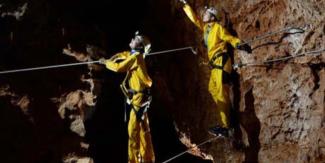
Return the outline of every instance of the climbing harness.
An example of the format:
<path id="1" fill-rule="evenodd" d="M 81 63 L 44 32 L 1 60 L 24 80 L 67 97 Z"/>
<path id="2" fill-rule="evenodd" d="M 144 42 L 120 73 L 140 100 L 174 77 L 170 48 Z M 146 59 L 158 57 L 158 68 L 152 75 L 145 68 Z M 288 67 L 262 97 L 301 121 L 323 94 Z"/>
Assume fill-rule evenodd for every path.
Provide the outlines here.
<path id="1" fill-rule="evenodd" d="M 144 113 L 146 113 L 150 107 L 152 99 L 152 97 L 150 93 L 150 89 L 148 88 L 145 89 L 140 91 L 134 90 L 130 88 L 127 88 L 126 84 L 129 79 L 130 75 L 130 72 L 128 71 L 123 81 L 120 85 L 121 90 L 125 97 L 125 110 L 124 121 L 127 122 L 128 120 L 128 116 L 131 108 L 132 109 L 133 109 L 136 114 L 137 120 L 140 121 L 144 120 Z M 143 94 L 145 99 L 146 99 L 145 102 L 142 103 L 138 110 L 135 109 L 133 105 L 132 107 L 132 100 L 134 95 L 139 94 L 137 93 L 141 93 Z"/>
<path id="2" fill-rule="evenodd" d="M 206 140 L 195 146 L 190 148 L 189 149 L 178 154 L 174 156 L 169 159 L 162 162 L 163 163 L 167 163 L 174 160 L 179 157 L 187 153 L 194 148 L 196 148 L 204 145 L 215 140 L 219 138 L 223 138 L 223 136 L 215 136 L 211 138 Z"/>
<path id="3" fill-rule="evenodd" d="M 152 100 L 152 96 L 146 96 L 147 100 L 142 104 L 138 110 L 135 108 L 134 107 L 130 102 L 129 104 L 127 98 L 125 98 L 125 107 L 124 120 L 127 124 L 129 117 L 130 116 L 128 116 L 131 110 L 133 110 L 135 112 L 137 121 L 141 121 L 140 122 L 144 120 L 145 116 L 144 116 L 146 112 L 147 112 L 151 105 Z"/>
<path id="4" fill-rule="evenodd" d="M 236 69 L 243 67 L 254 66 L 263 66 L 268 65 L 273 63 L 278 62 L 286 61 L 290 59 L 304 56 L 311 54 L 315 55 L 315 54 L 319 55 L 318 54 L 325 51 L 325 47 L 324 49 L 315 50 L 307 52 L 305 52 L 295 55 L 289 56 L 273 59 L 268 60 L 260 62 L 243 63 L 238 63 L 233 65 L 233 68 Z"/>
<path id="5" fill-rule="evenodd" d="M 47 66 L 36 67 L 32 68 L 28 68 L 12 70 L 0 71 L 0 75 L 3 74 L 7 74 L 21 72 L 34 71 L 38 70 L 51 69 L 58 68 L 69 67 L 83 65 L 94 64 L 98 64 L 101 62 L 99 61 L 90 61 L 86 62 L 83 62 L 67 64 L 63 64 Z M 161 51 L 149 53 L 145 56 L 150 56 L 160 54 L 169 53 L 178 51 L 191 50 L 191 51 L 193 54 L 197 54 L 196 50 L 191 46 L 182 48 L 174 49 L 173 49 Z"/>
<path id="6" fill-rule="evenodd" d="M 223 76 L 222 81 L 224 83 L 229 83 L 231 81 L 230 77 L 231 79 L 231 74 L 228 72 L 224 70 L 224 67 L 226 63 L 230 57 L 228 53 L 224 51 L 220 51 L 216 53 L 215 54 L 208 63 L 211 69 L 218 69 L 223 71 L 222 76 Z M 214 64 L 215 60 L 220 57 L 223 56 L 222 61 L 222 65 L 218 65 Z"/>
<path id="7" fill-rule="evenodd" d="M 139 121 L 143 121 L 144 119 L 144 115 L 148 110 L 150 107 L 152 101 L 152 97 L 150 93 L 150 89 L 148 88 L 145 89 L 141 91 L 136 91 L 132 89 L 129 89 L 127 90 L 130 95 L 131 93 L 131 97 L 129 100 L 128 97 L 124 97 L 126 98 L 127 105 L 130 105 L 133 110 L 136 114 L 137 120 Z M 132 105 L 132 97 L 138 93 L 142 93 L 144 96 L 145 100 L 146 101 L 142 103 L 138 110 L 133 106 Z M 125 114 L 127 114 L 129 110 L 128 111 L 126 107 Z M 127 119 L 125 117 L 125 119 L 127 123 Z"/>
<path id="8" fill-rule="evenodd" d="M 223 70 L 225 64 L 229 58 L 228 54 L 226 53 L 228 52 L 219 52 L 215 53 L 215 54 L 209 62 L 209 66 L 213 69 L 218 69 Z M 215 65 L 214 63 L 217 58 L 222 57 L 220 56 L 225 56 L 223 57 L 222 66 L 218 65 Z"/>
<path id="9" fill-rule="evenodd" d="M 150 107 L 152 99 L 152 96 L 148 96 L 146 102 L 145 101 L 137 111 L 134 107 L 131 108 L 135 111 L 137 120 L 139 121 L 143 121 L 145 117 L 145 113 L 147 112 Z"/>
<path id="10" fill-rule="evenodd" d="M 307 26 L 306 24 L 305 26 L 301 27 L 286 27 L 276 31 L 272 32 L 268 32 L 264 34 L 257 36 L 249 40 L 245 41 L 244 42 L 239 44 L 238 46 L 244 45 L 246 44 L 250 44 L 257 41 L 263 40 L 267 38 L 278 34 L 287 32 L 291 34 L 296 33 L 304 33 Z"/>

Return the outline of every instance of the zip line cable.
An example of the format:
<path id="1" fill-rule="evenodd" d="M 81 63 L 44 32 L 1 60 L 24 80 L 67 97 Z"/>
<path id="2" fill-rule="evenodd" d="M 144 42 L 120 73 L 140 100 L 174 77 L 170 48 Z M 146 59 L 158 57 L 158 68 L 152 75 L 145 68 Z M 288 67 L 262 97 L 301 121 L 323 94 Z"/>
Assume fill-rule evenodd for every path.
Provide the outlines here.
<path id="1" fill-rule="evenodd" d="M 60 68 L 67 67 L 77 66 L 81 65 L 90 64 L 101 63 L 98 61 L 91 61 L 87 62 L 74 63 L 68 64 L 63 64 L 57 65 L 45 66 L 30 68 L 18 69 L 14 70 L 0 71 L 0 74 L 6 74 L 20 72 L 32 71 L 48 69 Z"/>
<path id="2" fill-rule="evenodd" d="M 301 53 L 293 56 L 289 56 L 273 59 L 268 60 L 260 62 L 241 63 L 234 64 L 233 67 L 235 69 L 243 67 L 252 66 L 262 66 L 276 62 L 284 61 L 294 58 L 305 56 L 309 54 L 318 54 L 325 51 L 325 47 L 324 49 L 315 50 Z"/>
<path id="3" fill-rule="evenodd" d="M 35 67 L 31 68 L 27 68 L 12 70 L 0 71 L 0 75 L 3 74 L 15 73 L 20 72 L 34 71 L 39 70 L 51 69 L 58 68 L 69 67 L 82 65 L 93 64 L 98 64 L 101 62 L 99 61 L 90 61 L 86 62 L 81 62 L 77 63 L 63 64 L 47 66 Z M 180 48 L 167 50 L 150 53 L 145 56 L 150 56 L 160 54 L 169 53 L 178 51 L 191 50 L 192 53 L 195 54 L 196 54 L 196 52 L 193 47 L 189 46 L 189 47 Z"/>
<path id="4" fill-rule="evenodd" d="M 145 56 L 149 56 L 161 54 L 174 52 L 178 51 L 191 50 L 193 54 L 197 54 L 196 50 L 191 46 L 187 47 L 186 47 L 174 49 L 161 51 L 155 52 L 150 53 Z"/>
<path id="5" fill-rule="evenodd" d="M 211 142 L 218 138 L 222 138 L 222 136 L 216 136 L 214 137 L 213 137 L 202 142 L 194 147 L 189 148 L 189 149 L 178 154 L 174 156 L 169 159 L 162 162 L 163 163 L 167 163 L 176 159 L 177 158 L 178 158 L 183 155 L 190 151 L 191 149 L 199 147 L 206 144 L 207 143 Z"/>
<path id="6" fill-rule="evenodd" d="M 245 42 L 239 44 L 239 46 L 247 44 L 250 44 L 256 41 L 263 40 L 274 35 L 286 32 L 295 33 L 304 33 L 305 31 L 305 29 L 303 29 L 307 26 L 306 25 L 303 27 L 286 27 L 276 31 L 272 32 L 268 32 L 264 34 L 257 36 L 247 41 L 243 41 Z M 292 32 L 290 32 L 290 30 L 295 30 Z"/>

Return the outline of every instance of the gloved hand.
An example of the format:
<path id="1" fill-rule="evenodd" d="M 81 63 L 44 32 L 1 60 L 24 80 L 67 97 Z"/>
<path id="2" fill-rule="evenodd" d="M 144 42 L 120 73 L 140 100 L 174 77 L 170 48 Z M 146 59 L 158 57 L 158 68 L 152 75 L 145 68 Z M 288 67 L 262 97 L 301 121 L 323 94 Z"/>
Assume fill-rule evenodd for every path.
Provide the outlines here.
<path id="1" fill-rule="evenodd" d="M 252 53 L 252 51 L 251 47 L 247 44 L 241 44 L 243 45 L 239 45 L 238 44 L 237 49 L 246 51 L 248 53 Z"/>
<path id="2" fill-rule="evenodd" d="M 181 2 L 185 5 L 186 3 L 187 5 L 187 1 L 185 0 L 178 0 Z"/>
<path id="3" fill-rule="evenodd" d="M 104 64 L 105 66 L 106 62 L 106 59 L 105 58 L 101 58 L 100 60 L 99 58 L 99 63 L 102 64 Z"/>

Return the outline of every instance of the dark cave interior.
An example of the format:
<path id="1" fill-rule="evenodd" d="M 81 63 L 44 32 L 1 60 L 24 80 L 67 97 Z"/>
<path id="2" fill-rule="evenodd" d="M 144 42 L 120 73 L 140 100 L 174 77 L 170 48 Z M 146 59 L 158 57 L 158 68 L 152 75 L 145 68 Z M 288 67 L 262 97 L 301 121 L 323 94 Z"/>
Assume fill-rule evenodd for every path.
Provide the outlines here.
<path id="1" fill-rule="evenodd" d="M 17 21 L 12 18 L 0 19 L 0 35 L 1 57 L 0 61 L 1 69 L 13 69 L 75 62 L 73 58 L 60 54 L 69 42 L 75 50 L 85 51 L 85 44 L 95 45 L 105 50 L 108 57 L 117 52 L 128 49 L 128 43 L 136 30 L 142 31 L 151 38 L 154 50 L 164 49 L 184 44 L 172 39 L 173 33 L 178 30 L 171 24 L 172 20 L 168 2 L 143 0 L 139 1 L 102 1 L 98 0 L 62 1 L 32 0 L 28 2 L 31 10 L 22 21 Z M 18 109 L 14 111 L 10 108 L 5 108 L 10 104 L 6 104 L 7 99 L 1 99 L 2 110 L 0 115 L 2 131 L 7 131 L 2 135 L 4 159 L 7 162 L 60 162 L 63 153 L 79 145 L 71 143 L 71 148 L 60 145 L 64 137 L 71 137 L 71 140 L 81 138 L 70 132 L 65 124 L 57 115 L 56 106 L 48 99 L 68 91 L 87 86 L 82 84 L 79 79 L 81 75 L 87 69 L 81 66 L 72 68 L 30 72 L 1 76 L 0 83 L 9 83 L 17 93 L 30 95 L 35 102 L 31 107 L 30 114 L 34 117 L 33 124 Z M 103 79 L 102 93 L 98 97 L 96 106 L 91 117 L 85 122 L 87 131 L 86 142 L 90 143 L 89 155 L 94 158 L 94 162 L 127 162 L 127 127 L 124 121 L 123 96 L 119 88 L 119 84 L 123 78 L 124 74 L 115 74 L 107 70 L 102 73 L 95 74 L 97 78 Z M 153 107 L 149 112 L 153 141 L 157 162 L 161 162 L 178 153 L 187 149 L 181 143 L 175 130 L 172 118 L 163 102 L 154 97 Z M 165 57 L 154 57 L 146 61 L 155 82 L 155 75 L 169 71 L 168 64 L 178 64 L 182 61 L 178 55 L 172 61 Z M 189 154 L 174 161 L 175 162 L 211 162 L 202 160 Z M 14 6 L 25 2 L 21 1 L 7 1 L 6 4 Z M 153 95 L 161 93 L 153 86 Z M 193 60 L 193 56 L 188 58 Z"/>

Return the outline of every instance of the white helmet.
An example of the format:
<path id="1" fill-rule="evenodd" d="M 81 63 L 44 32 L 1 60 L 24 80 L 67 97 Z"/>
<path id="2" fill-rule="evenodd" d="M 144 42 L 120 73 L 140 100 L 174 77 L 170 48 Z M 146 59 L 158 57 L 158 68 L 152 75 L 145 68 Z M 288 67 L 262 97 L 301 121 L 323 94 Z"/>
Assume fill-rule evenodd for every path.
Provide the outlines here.
<path id="1" fill-rule="evenodd" d="M 144 54 L 143 52 L 144 56 L 145 56 L 150 53 L 151 49 L 151 44 L 149 39 L 147 39 L 149 38 L 145 36 L 140 34 L 139 31 L 136 31 L 135 36 L 137 38 L 141 41 L 143 48 Z"/>
<path id="2" fill-rule="evenodd" d="M 209 7 L 205 6 L 205 10 L 217 18 L 218 18 L 218 13 L 217 9 L 213 7 Z"/>

